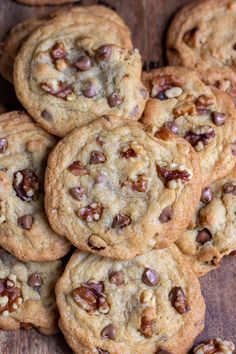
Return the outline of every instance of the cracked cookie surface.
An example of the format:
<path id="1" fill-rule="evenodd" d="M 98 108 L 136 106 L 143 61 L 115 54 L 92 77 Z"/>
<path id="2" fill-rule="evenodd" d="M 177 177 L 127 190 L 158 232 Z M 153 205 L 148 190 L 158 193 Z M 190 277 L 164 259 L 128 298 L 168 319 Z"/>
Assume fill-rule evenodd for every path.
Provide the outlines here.
<path id="1" fill-rule="evenodd" d="M 21 260 L 45 261 L 58 259 L 66 254 L 70 248 L 68 241 L 55 233 L 49 226 L 44 210 L 44 194 L 43 187 L 47 156 L 56 143 L 56 139 L 37 126 L 26 113 L 17 111 L 0 115 L 0 236 L 0 245 Z"/>
<path id="2" fill-rule="evenodd" d="M 145 127 L 138 122 L 122 121 L 118 118 L 105 116 L 87 126 L 80 129 L 76 129 L 59 142 L 49 157 L 45 183 L 45 208 L 52 228 L 61 235 L 65 235 L 79 249 L 108 257 L 121 258 L 130 258 L 154 247 L 162 248 L 168 246 L 181 235 L 187 226 L 196 205 L 200 197 L 201 183 L 198 160 L 195 152 L 190 145 L 184 139 L 175 137 L 164 129 L 161 137 L 157 139 L 145 131 Z"/>
<path id="3" fill-rule="evenodd" d="M 15 330 L 19 328 L 29 329 L 33 327 L 37 329 L 42 333 L 48 335 L 56 334 L 57 330 L 58 312 L 56 305 L 54 290 L 55 284 L 62 271 L 62 261 L 57 261 L 41 263 L 35 262 L 21 262 L 1 248 L 0 251 L 0 328 L 6 330 Z"/>
<path id="4" fill-rule="evenodd" d="M 197 73 L 187 69 L 178 67 L 165 67 L 167 68 L 156 69 L 143 74 L 143 81 L 151 96 L 146 105 L 142 121 L 148 128 L 151 133 L 158 136 L 158 131 L 164 126 L 174 133 L 183 137 L 193 146 L 199 157 L 203 183 L 205 185 L 215 180 L 224 176 L 231 171 L 235 163 L 235 138 L 236 134 L 235 111 L 234 104 L 228 95 L 223 92 L 205 85 L 199 78 Z"/>
<path id="5" fill-rule="evenodd" d="M 197 278 L 191 270 L 188 263 L 174 244 L 170 248 L 163 250 L 153 250 L 144 255 L 136 257 L 128 261 L 115 261 L 84 253 L 75 252 L 58 282 L 56 288 L 56 294 L 60 315 L 59 325 L 68 343 L 77 354 L 101 353 L 144 354 L 162 353 L 185 354 L 191 346 L 194 339 L 203 329 L 205 306 Z"/>
<path id="6" fill-rule="evenodd" d="M 236 166 L 232 172 L 222 179 L 218 180 L 209 186 L 203 189 L 202 193 L 201 200 L 196 210 L 194 219 L 192 222 L 192 228 L 187 229 L 181 238 L 176 243 L 179 248 L 189 259 L 197 275 L 201 276 L 208 272 L 217 268 L 220 264 L 221 260 L 224 255 L 229 255 L 231 252 L 236 250 Z"/>
<path id="7" fill-rule="evenodd" d="M 58 16 L 31 34 L 22 47 L 15 61 L 14 74 L 14 81 L 18 98 L 34 119 L 47 130 L 53 134 L 63 136 L 74 128 L 88 124 L 103 114 L 114 114 L 127 119 L 137 120 L 142 114 L 147 97 L 147 93 L 140 80 L 141 70 L 141 59 L 137 50 L 132 51 L 132 43 L 125 27 L 119 26 L 109 19 L 89 14 L 85 15 L 74 10 L 63 15 Z"/>

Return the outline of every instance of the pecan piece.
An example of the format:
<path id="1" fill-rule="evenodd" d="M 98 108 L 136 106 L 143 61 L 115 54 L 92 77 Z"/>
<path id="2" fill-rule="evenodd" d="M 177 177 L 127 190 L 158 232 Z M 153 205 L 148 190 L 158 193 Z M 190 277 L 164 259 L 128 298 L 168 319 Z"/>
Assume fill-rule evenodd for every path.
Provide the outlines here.
<path id="1" fill-rule="evenodd" d="M 131 222 L 131 218 L 128 216 L 124 214 L 120 213 L 118 214 L 114 217 L 111 227 L 114 228 L 116 228 L 121 229 L 128 226 Z"/>
<path id="2" fill-rule="evenodd" d="M 14 189 L 17 195 L 21 200 L 26 201 L 36 200 L 38 197 L 40 187 L 39 185 L 39 181 L 37 176 L 32 170 L 26 169 L 14 173 L 13 185 L 13 189 Z"/>
<path id="3" fill-rule="evenodd" d="M 137 157 L 137 154 L 133 148 L 129 148 L 120 152 L 121 156 L 127 159 L 131 158 L 131 157 L 135 158 L 133 157 Z"/>
<path id="4" fill-rule="evenodd" d="M 64 43 L 62 42 L 58 42 L 51 48 L 50 53 L 50 55 L 53 61 L 56 61 L 58 59 L 62 59 L 66 58 L 67 54 Z"/>
<path id="5" fill-rule="evenodd" d="M 163 179 L 165 184 L 166 184 L 172 180 L 176 180 L 179 179 L 186 182 L 189 181 L 190 177 L 191 177 L 190 173 L 186 170 L 181 171 L 177 169 L 171 171 L 164 167 L 161 167 L 157 165 L 157 172 L 160 178 L 161 177 Z"/>
<path id="6" fill-rule="evenodd" d="M 141 319 L 141 323 L 140 332 L 147 338 L 149 338 L 153 336 L 154 335 L 154 331 L 153 324 L 154 326 L 154 321 L 156 318 L 156 309 L 153 307 L 147 307 L 143 312 Z"/>
<path id="7" fill-rule="evenodd" d="M 82 219 L 88 222 L 97 221 L 99 221 L 101 217 L 103 211 L 103 207 L 98 203 L 94 202 L 94 203 L 87 205 L 87 206 L 80 209 L 79 208 L 78 214 Z"/>
<path id="8" fill-rule="evenodd" d="M 21 289 L 15 286 L 15 282 L 9 278 L 7 276 L 7 278 L 0 280 L 0 297 L 1 301 L 0 302 L 0 314 L 8 316 L 10 312 L 16 311 L 18 306 L 22 301 L 22 296 Z"/>
<path id="9" fill-rule="evenodd" d="M 46 82 L 42 82 L 41 84 L 41 88 L 46 92 L 52 95 L 65 100 L 71 100 L 71 98 L 74 98 L 74 94 L 71 86 L 65 82 L 59 81 L 57 85 L 57 87 L 55 87 L 50 83 Z"/>
<path id="10" fill-rule="evenodd" d="M 122 186 L 126 186 L 130 187 L 133 191 L 144 192 L 146 192 L 147 188 L 148 181 L 146 176 L 145 175 L 141 175 L 139 176 L 138 176 L 136 181 L 131 181 L 133 180 L 127 179 L 122 185 Z"/>
<path id="11" fill-rule="evenodd" d="M 180 287 L 173 287 L 169 295 L 169 298 L 172 305 L 176 310 L 178 313 L 183 314 L 189 311 L 190 309 L 188 302 L 182 288 Z"/>
<path id="12" fill-rule="evenodd" d="M 198 128 L 197 132 L 188 131 L 184 136 L 185 139 L 194 147 L 195 147 L 200 143 L 204 144 L 202 145 L 206 145 L 215 137 L 215 133 L 213 128 L 209 126 L 203 126 L 199 128 Z"/>
<path id="13" fill-rule="evenodd" d="M 124 276 L 122 271 L 113 271 L 109 273 L 109 280 L 111 283 L 116 285 L 119 286 L 123 284 L 124 284 Z"/>
<path id="14" fill-rule="evenodd" d="M 82 176 L 87 174 L 87 172 L 86 167 L 80 162 L 82 161 L 74 161 L 68 168 L 68 169 L 73 175 L 78 176 Z"/>

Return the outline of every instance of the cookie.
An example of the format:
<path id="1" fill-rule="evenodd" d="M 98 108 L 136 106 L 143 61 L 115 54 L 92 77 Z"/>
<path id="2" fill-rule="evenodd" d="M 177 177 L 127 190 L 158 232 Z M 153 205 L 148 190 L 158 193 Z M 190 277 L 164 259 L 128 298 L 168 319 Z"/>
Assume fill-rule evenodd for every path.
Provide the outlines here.
<path id="1" fill-rule="evenodd" d="M 62 271 L 62 261 L 56 261 L 43 263 L 31 262 L 24 263 L 18 260 L 3 249 L 0 249 L 0 328 L 6 330 L 15 330 L 21 328 L 29 329 L 33 327 L 37 329 L 42 333 L 46 335 L 51 335 L 57 332 L 58 311 L 56 305 L 54 291 L 55 284 Z"/>
<path id="2" fill-rule="evenodd" d="M 57 259 L 65 255 L 69 251 L 70 246 L 67 240 L 57 235 L 49 226 L 44 210 L 44 193 L 43 189 L 44 175 L 48 153 L 52 149 L 56 142 L 54 138 L 37 126 L 25 112 L 11 112 L 0 115 L 0 236 L 0 245 L 19 259 L 27 261 L 44 261 Z"/>
<path id="3" fill-rule="evenodd" d="M 234 344 L 230 341 L 224 340 L 220 338 L 215 338 L 217 339 L 212 339 L 205 343 L 202 343 L 195 347 L 193 351 L 194 354 L 205 354 L 209 353 L 226 354 L 231 354 L 235 353 L 235 348 Z"/>
<path id="4" fill-rule="evenodd" d="M 141 70 L 141 59 L 137 50 L 133 51 L 128 50 L 132 45 L 125 29 L 104 18 L 70 12 L 65 15 L 58 16 L 31 34 L 22 47 L 16 58 L 14 70 L 14 81 L 18 98 L 26 109 L 39 124 L 54 135 L 63 136 L 76 127 L 80 127 L 91 122 L 101 115 L 112 113 L 126 119 L 138 119 L 142 114 L 146 100 L 147 94 L 140 80 Z"/>
<path id="5" fill-rule="evenodd" d="M 16 56 L 19 50 L 22 45 L 32 32 L 42 25 L 48 20 L 55 17 L 69 12 L 84 13 L 85 16 L 88 13 L 97 16 L 105 18 L 115 22 L 118 26 L 122 26 L 127 31 L 127 35 L 130 36 L 128 28 L 124 22 L 118 14 L 105 6 L 101 6 L 93 5 L 94 6 L 81 7 L 68 9 L 64 9 L 54 12 L 43 18 L 34 18 L 28 19 L 15 25 L 7 36 L 2 44 L 0 60 L 0 72 L 3 77 L 8 81 L 13 82 L 13 67 Z"/>
<path id="6" fill-rule="evenodd" d="M 234 38 L 234 34 L 236 22 L 236 5 L 234 0 L 208 0 L 206 1 L 199 1 L 185 7 L 177 13 L 172 22 L 168 31 L 167 40 L 167 56 L 169 65 L 178 66 L 184 66 L 189 68 L 196 69 L 203 73 L 203 77 L 208 79 L 213 85 L 217 77 L 221 75 L 221 81 L 226 75 L 233 86 L 235 86 L 236 78 L 236 44 Z"/>
<path id="7" fill-rule="evenodd" d="M 204 324 L 205 305 L 197 278 L 191 270 L 188 263 L 174 245 L 167 249 L 158 251 L 154 250 L 128 261 L 114 261 L 85 253 L 75 252 L 56 286 L 56 297 L 60 315 L 59 325 L 68 343 L 76 354 L 105 353 L 114 354 L 118 353 L 127 354 L 149 354 L 160 353 L 185 354 L 191 346 L 196 336 L 203 330 Z"/>
<path id="8" fill-rule="evenodd" d="M 229 96 L 220 90 L 206 86 L 199 78 L 197 73 L 188 69 L 177 67 L 165 67 L 167 68 L 156 69 L 143 74 L 143 81 L 149 92 L 151 97 L 148 101 L 143 115 L 142 122 L 148 126 L 148 130 L 155 135 L 163 126 L 169 129 L 174 133 L 183 137 L 192 145 L 198 154 L 200 161 L 203 184 L 207 185 L 215 180 L 224 176 L 231 171 L 235 163 L 235 152 L 233 147 L 235 142 L 236 133 L 235 108 L 233 103 Z"/>
<path id="9" fill-rule="evenodd" d="M 79 249 L 90 252 L 99 254 L 106 257 L 126 259 L 145 252 L 155 246 L 159 248 L 167 247 L 177 239 L 186 228 L 196 205 L 200 197 L 201 187 L 201 180 L 199 174 L 199 166 L 195 151 L 184 139 L 175 137 L 166 130 L 162 131 L 162 135 L 158 140 L 144 130 L 144 126 L 137 122 L 129 121 L 125 122 L 116 117 L 106 116 L 85 127 L 75 130 L 61 140 L 49 156 L 45 179 L 45 206 L 48 218 L 52 228 L 59 234 L 64 235 Z"/>
<path id="10" fill-rule="evenodd" d="M 224 255 L 229 255 L 232 251 L 236 250 L 236 219 L 235 215 L 236 205 L 236 166 L 231 173 L 222 179 L 218 180 L 209 186 L 203 189 L 202 193 L 201 200 L 196 210 L 195 217 L 191 226 L 176 243 L 179 248 L 189 259 L 192 264 L 194 269 L 198 276 L 201 276 L 210 271 L 217 268 L 220 264 L 221 260 Z"/>

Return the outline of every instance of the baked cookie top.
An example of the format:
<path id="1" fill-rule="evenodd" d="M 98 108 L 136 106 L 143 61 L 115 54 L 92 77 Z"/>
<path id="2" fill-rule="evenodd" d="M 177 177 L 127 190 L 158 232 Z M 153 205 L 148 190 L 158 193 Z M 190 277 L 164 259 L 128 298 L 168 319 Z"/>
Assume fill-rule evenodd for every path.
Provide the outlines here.
<path id="1" fill-rule="evenodd" d="M 193 351 L 194 354 L 214 353 L 223 354 L 231 354 L 235 353 L 235 348 L 234 344 L 230 341 L 225 340 L 220 338 L 216 338 L 210 340 L 205 343 L 202 343 L 195 347 Z"/>
<path id="2" fill-rule="evenodd" d="M 195 217 L 191 226 L 176 243 L 179 248 L 190 260 L 197 275 L 201 276 L 220 265 L 221 260 L 224 255 L 229 255 L 232 251 L 236 250 L 236 218 L 235 214 L 236 208 L 236 166 L 232 172 L 222 179 L 218 180 L 209 186 L 203 189 L 202 193 L 201 200 L 196 210 Z"/>
<path id="3" fill-rule="evenodd" d="M 236 18 L 236 4 L 234 0 L 207 0 L 193 3 L 185 7 L 177 13 L 172 22 L 168 31 L 167 40 L 167 56 L 171 65 L 178 65 L 198 69 L 202 71 L 210 69 L 223 69 L 227 66 L 236 72 L 236 38 L 235 34 Z"/>
<path id="4" fill-rule="evenodd" d="M 123 118 L 138 119 L 142 114 L 146 100 L 147 94 L 140 80 L 141 70 L 141 59 L 137 50 L 131 52 L 132 45 L 124 27 L 116 25 L 113 21 L 89 14 L 85 15 L 72 10 L 64 15 L 58 16 L 31 34 L 21 49 L 16 59 L 14 71 L 14 81 L 18 98 L 34 119 L 48 131 L 59 136 L 63 136 L 74 128 L 82 126 L 91 122 L 101 115 L 113 113 Z"/>
<path id="5" fill-rule="evenodd" d="M 35 124 L 25 112 L 11 112 L 0 115 L 0 235 L 0 245 L 21 260 L 45 261 L 58 259 L 66 254 L 70 248 L 69 244 L 65 238 L 58 235 L 50 228 L 44 210 L 44 193 L 43 189 L 44 173 L 48 154 L 57 141 L 51 136 Z"/>
<path id="6" fill-rule="evenodd" d="M 87 13 L 113 21 L 116 25 L 121 26 L 127 31 L 127 36 L 130 37 L 130 32 L 128 28 L 121 17 L 114 11 L 104 6 L 93 5 L 91 6 L 87 6 L 72 8 L 68 9 L 68 8 L 59 10 L 50 14 L 46 17 L 40 18 L 34 18 L 28 19 L 17 24 L 13 27 L 7 36 L 2 44 L 1 50 L 0 61 L 0 72 L 3 77 L 8 81 L 13 82 L 13 68 L 15 59 L 17 54 L 19 50 L 22 45 L 32 32 L 42 25 L 46 23 L 48 20 L 57 16 L 65 14 L 69 12 L 73 12 L 78 14 L 82 14 L 86 15 Z"/>
<path id="7" fill-rule="evenodd" d="M 55 300 L 54 289 L 55 284 L 62 271 L 62 265 L 61 261 L 45 262 L 47 263 L 30 262 L 24 263 L 18 260 L 1 248 L 0 251 L 0 328 L 6 330 L 14 330 L 21 327 L 26 329 L 34 327 L 44 334 L 49 335 L 54 334 L 57 330 L 58 313 Z"/>
<path id="8" fill-rule="evenodd" d="M 60 314 L 59 325 L 68 343 L 77 354 L 104 353 L 114 354 L 119 353 L 125 354 L 162 353 L 161 348 L 165 353 L 180 354 L 185 354 L 191 346 L 194 339 L 203 329 L 205 306 L 197 278 L 191 270 L 188 263 L 173 244 L 170 248 L 162 250 L 153 250 L 144 255 L 136 257 L 128 261 L 115 261 L 84 253 L 75 252 L 56 286 L 56 296 Z"/>
<path id="9" fill-rule="evenodd" d="M 200 162 L 203 184 L 206 185 L 217 179 L 222 177 L 231 171 L 235 163 L 235 150 L 234 146 L 236 133 L 236 124 L 235 117 L 236 113 L 233 102 L 228 95 L 223 92 L 205 85 L 199 78 L 197 73 L 184 68 L 176 67 L 165 67 L 167 68 L 156 69 L 147 73 L 143 73 L 143 81 L 151 96 L 147 103 L 142 120 L 152 134 L 157 135 L 159 130 L 163 126 L 167 128 L 177 135 L 184 137 L 194 148 L 200 158 Z"/>
<path id="10" fill-rule="evenodd" d="M 77 248 L 111 258 L 131 258 L 154 247 L 162 248 L 168 246 L 176 240 L 186 228 L 196 205 L 200 197 L 201 185 L 197 155 L 190 145 L 183 138 L 177 138 L 164 129 L 161 137 L 157 139 L 145 131 L 144 126 L 137 122 L 129 121 L 122 121 L 118 118 L 105 116 L 87 126 L 80 129 L 76 129 L 59 142 L 49 157 L 45 180 L 45 208 L 52 228 L 61 235 L 65 235 Z"/>

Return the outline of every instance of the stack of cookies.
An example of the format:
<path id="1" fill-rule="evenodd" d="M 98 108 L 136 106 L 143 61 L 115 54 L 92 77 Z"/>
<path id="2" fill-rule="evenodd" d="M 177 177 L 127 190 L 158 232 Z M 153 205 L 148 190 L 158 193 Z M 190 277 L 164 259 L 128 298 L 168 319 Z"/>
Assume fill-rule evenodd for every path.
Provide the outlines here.
<path id="1" fill-rule="evenodd" d="M 219 266 L 223 256 L 236 250 L 236 224 L 235 220 L 236 192 L 236 126 L 233 83 L 236 70 L 233 57 L 222 57 L 223 46 L 211 48 L 207 44 L 214 32 L 215 40 L 225 41 L 222 36 L 228 29 L 215 30 L 224 16 L 228 16 L 231 24 L 236 22 L 235 0 L 208 0 L 183 9 L 175 18 L 168 33 L 167 52 L 171 66 L 142 73 L 142 61 L 139 53 L 133 46 L 129 29 L 117 13 L 104 6 L 76 7 L 65 8 L 45 18 L 27 20 L 12 29 L 5 41 L 0 61 L 0 73 L 14 84 L 17 96 L 25 110 L 2 113 L 0 119 L 0 326 L 4 329 L 29 328 L 34 327 L 44 334 L 54 334 L 59 326 L 71 348 L 78 354 L 187 354 L 197 336 L 204 328 L 205 304 L 202 296 L 198 277 Z M 194 353 L 234 353 L 234 344 L 218 338 L 194 348 Z M 63 257 L 76 247 L 70 259 Z M 191 11 L 191 22 L 185 14 Z M 211 22 L 205 32 L 206 20 Z"/>

